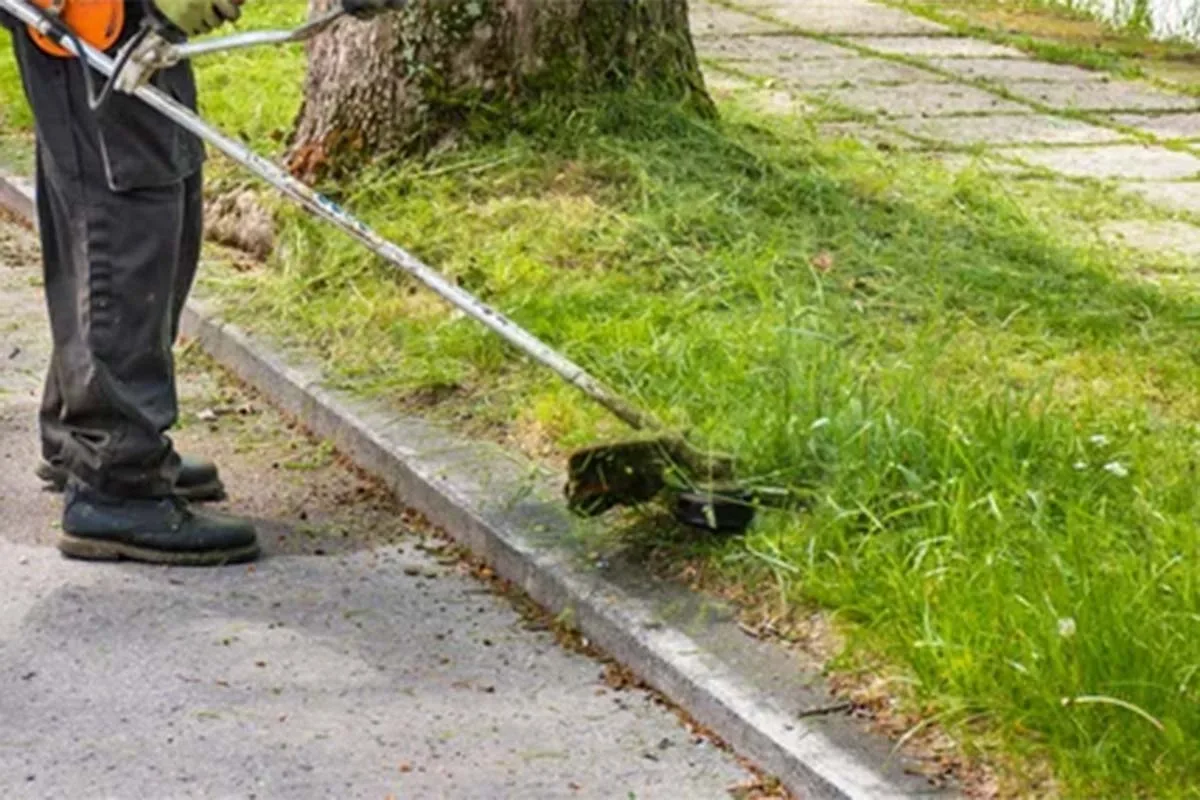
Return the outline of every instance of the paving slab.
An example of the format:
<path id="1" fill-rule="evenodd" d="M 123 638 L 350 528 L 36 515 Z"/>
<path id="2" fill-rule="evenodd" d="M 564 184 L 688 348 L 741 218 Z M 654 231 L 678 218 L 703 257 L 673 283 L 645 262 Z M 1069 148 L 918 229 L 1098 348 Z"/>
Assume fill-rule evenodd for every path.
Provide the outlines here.
<path id="1" fill-rule="evenodd" d="M 1052 64 L 1028 59 L 1014 58 L 938 58 L 929 60 L 931 64 L 963 78 L 988 80 L 1003 83 L 1011 83 L 1019 81 L 1044 82 L 1070 82 L 1085 83 L 1091 81 L 1104 81 L 1110 78 L 1105 74 L 1068 65 Z"/>
<path id="2" fill-rule="evenodd" d="M 739 5 L 754 8 L 801 30 L 814 33 L 845 35 L 908 35 L 942 33 L 948 31 L 944 26 L 901 10 L 864 0 L 740 0 Z"/>
<path id="3" fill-rule="evenodd" d="M 704 69 L 703 73 L 705 84 L 708 90 L 716 96 L 730 96 L 742 92 L 755 90 L 759 88 L 755 83 L 740 76 L 712 69 Z"/>
<path id="4" fill-rule="evenodd" d="M 865 86 L 828 90 L 821 96 L 840 105 L 863 112 L 898 117 L 991 113 L 1026 113 L 1029 108 L 980 89 L 965 85 L 949 83 L 922 82 L 898 86 Z"/>
<path id="5" fill-rule="evenodd" d="M 738 62 L 748 61 L 773 65 L 781 62 L 814 59 L 851 59 L 860 56 L 855 50 L 808 37 L 791 35 L 771 36 L 752 36 L 718 37 L 696 40 L 697 52 L 703 57 Z"/>
<path id="6" fill-rule="evenodd" d="M 929 155 L 929 159 L 939 164 L 952 173 L 958 173 L 968 170 L 972 170 L 991 175 L 1018 176 L 1028 171 L 1027 167 L 1002 159 L 998 158 L 991 154 L 977 154 L 958 152 L 936 152 Z"/>
<path id="7" fill-rule="evenodd" d="M 792 92 L 782 89 L 758 89 L 743 95 L 752 106 L 765 113 L 786 116 L 810 116 L 819 111 L 814 106 Z"/>
<path id="8" fill-rule="evenodd" d="M 1164 182 L 1148 181 L 1122 184 L 1123 190 L 1138 194 L 1151 204 L 1176 212 L 1200 216 L 1200 182 Z"/>
<path id="9" fill-rule="evenodd" d="M 1118 124 L 1133 128 L 1160 138 L 1169 139 L 1200 139 L 1200 112 L 1185 113 L 1147 114 L 1115 114 L 1109 119 Z"/>
<path id="10" fill-rule="evenodd" d="M 993 58 L 1006 57 L 1014 59 L 1026 59 L 1025 54 L 1015 48 L 999 45 L 973 38 L 945 36 L 861 36 L 854 39 L 855 43 L 886 54 L 934 58 Z"/>
<path id="11" fill-rule="evenodd" d="M 1200 257 L 1200 227 L 1185 222 L 1177 221 L 1122 220 L 1105 223 L 1101 229 L 1101 235 L 1107 241 L 1130 248 L 1152 252 L 1165 252 L 1190 257 Z M 1193 273 L 1200 275 L 1200 263 L 1196 263 Z"/>
<path id="12" fill-rule="evenodd" d="M 784 30 L 783 26 L 765 21 L 759 18 L 720 6 L 692 1 L 689 5 L 690 28 L 694 36 L 703 38 L 733 36 L 747 34 L 767 33 Z"/>
<path id="13" fill-rule="evenodd" d="M 1105 82 L 1092 80 L 1078 83 L 1061 83 L 1037 81 L 1022 81 L 1004 82 L 1005 87 L 1015 95 L 1037 102 L 1054 109 L 1085 111 L 1112 111 L 1191 110 L 1200 109 L 1200 100 L 1159 90 L 1146 85 L 1124 81 Z"/>
<path id="14" fill-rule="evenodd" d="M 846 59 L 830 59 L 797 61 L 745 62 L 742 67 L 745 71 L 764 77 L 776 78 L 801 88 L 832 86 L 857 87 L 884 84 L 906 84 L 937 81 L 940 77 L 933 73 L 886 59 L 863 57 Z"/>
<path id="15" fill-rule="evenodd" d="M 696 737 L 649 693 L 613 690 L 602 681 L 599 661 L 561 648 L 543 623 L 530 620 L 453 558 L 442 541 L 413 532 L 386 491 L 350 471 L 256 400 L 196 366 L 180 369 L 185 418 L 195 421 L 200 402 L 232 402 L 241 410 L 212 423 L 196 421 L 180 430 L 180 443 L 220 457 L 237 506 L 258 518 L 268 557 L 253 567 L 189 570 L 66 561 L 53 548 L 59 502 L 34 479 L 37 396 L 49 346 L 30 235 L 4 226 L 0 231 L 0 319 L 7 359 L 0 378 L 0 665 L 0 797 L 16 800 L 69 797 L 176 798 L 592 797 L 725 798 L 731 785 L 750 779 L 731 755 Z M 280 468 L 292 458 L 305 469 Z"/>
<path id="16" fill-rule="evenodd" d="M 1096 147 L 1068 147 L 1010 150 L 1005 152 L 1026 163 L 1046 168 L 1067 176 L 1084 178 L 1162 181 L 1189 179 L 1200 175 L 1200 158 L 1188 154 L 1157 147 L 1130 144 Z"/>
<path id="17" fill-rule="evenodd" d="M 818 112 L 816 108 L 786 89 L 770 88 L 761 87 L 742 77 L 713 69 L 705 69 L 704 76 L 706 85 L 717 99 L 731 98 L 736 97 L 765 113 L 781 115 L 810 115 Z"/>
<path id="18" fill-rule="evenodd" d="M 920 145 L 917 141 L 901 133 L 864 123 L 854 122 L 833 122 L 820 124 L 816 128 L 817 134 L 825 138 L 842 139 L 851 139 L 863 144 L 882 150 L 914 150 Z"/>
<path id="19" fill-rule="evenodd" d="M 1095 144 L 1121 141 L 1123 137 L 1113 130 L 1075 120 L 1036 114 L 1019 115 L 998 115 L 955 117 L 917 117 L 896 119 L 892 124 L 914 136 L 952 146 L 968 146 L 983 145 L 1002 146 L 1036 144 L 1062 145 L 1067 144 Z"/>

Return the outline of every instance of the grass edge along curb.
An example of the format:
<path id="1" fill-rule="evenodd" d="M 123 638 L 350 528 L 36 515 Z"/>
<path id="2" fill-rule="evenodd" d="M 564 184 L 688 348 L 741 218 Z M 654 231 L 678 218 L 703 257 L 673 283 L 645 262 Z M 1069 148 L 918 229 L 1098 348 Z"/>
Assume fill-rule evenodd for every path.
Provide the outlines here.
<path id="1" fill-rule="evenodd" d="M 740 653 L 757 646 L 765 658 L 789 662 L 793 675 L 768 676 L 771 692 L 719 653 L 676 625 L 664 624 L 663 618 L 678 613 L 681 593 L 699 599 L 682 588 L 659 600 L 631 589 L 642 575 L 622 586 L 594 570 L 584 570 L 566 544 L 576 523 L 561 501 L 542 500 L 528 490 L 530 469 L 496 447 L 458 439 L 418 418 L 402 417 L 321 387 L 319 370 L 292 364 L 240 330 L 215 318 L 201 303 L 188 302 L 181 329 L 217 361 L 319 437 L 330 440 L 358 466 L 381 478 L 406 504 L 427 516 L 551 613 L 568 617 L 583 635 L 728 743 L 736 752 L 751 759 L 799 797 L 857 800 L 955 795 L 934 789 L 881 737 L 869 733 L 848 718 L 815 714 L 796 701 L 825 695 L 817 675 L 801 675 L 786 653 L 771 644 L 749 642 L 729 619 L 690 620 L 694 628 L 708 627 L 707 641 L 732 640 Z M 32 227 L 35 223 L 31 189 L 0 173 L 0 209 Z"/>

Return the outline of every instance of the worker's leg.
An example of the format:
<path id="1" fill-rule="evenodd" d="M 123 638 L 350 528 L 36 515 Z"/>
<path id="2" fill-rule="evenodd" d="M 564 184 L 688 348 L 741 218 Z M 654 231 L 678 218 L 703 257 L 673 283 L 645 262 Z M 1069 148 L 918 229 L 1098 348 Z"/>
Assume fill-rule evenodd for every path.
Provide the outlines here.
<path id="1" fill-rule="evenodd" d="M 175 564 L 218 564 L 250 558 L 258 553 L 253 526 L 235 519 L 192 513 L 174 494 L 178 459 L 165 432 L 175 423 L 177 409 L 172 355 L 176 269 L 184 236 L 185 184 L 117 193 L 91 182 L 57 174 L 41 165 L 39 207 L 46 250 L 45 283 L 54 341 L 52 379 L 61 395 L 61 457 L 72 477 L 67 492 L 60 548 L 70 556 L 96 559 L 125 558 Z"/>
<path id="2" fill-rule="evenodd" d="M 29 50 L 27 41 L 18 36 L 18 53 L 38 128 L 38 202 L 44 249 L 45 283 L 54 342 L 50 382 L 59 404 L 51 435 L 71 476 L 64 509 L 61 549 L 68 555 L 86 558 L 128 558 L 178 564 L 213 564 L 253 557 L 258 551 L 253 527 L 244 521 L 193 512 L 173 495 L 179 462 L 166 433 L 177 417 L 172 350 L 179 300 L 175 292 L 181 264 L 188 255 L 188 214 L 197 214 L 195 174 L 200 162 L 165 123 L 125 97 L 97 117 L 88 108 L 79 63 L 51 61 Z M 185 84 L 175 94 L 187 96 Z"/>
<path id="3" fill-rule="evenodd" d="M 180 192 L 169 191 L 164 211 L 178 206 L 177 211 L 168 211 L 168 216 L 179 216 L 181 233 L 177 240 L 175 259 L 176 268 L 171 291 L 170 337 L 173 342 L 178 334 L 180 315 L 194 280 L 199 258 L 202 234 L 202 176 L 199 172 L 183 180 Z M 65 417 L 64 393 L 58 377 L 58 359 L 54 357 L 46 381 L 40 416 L 42 439 L 43 462 L 38 471 L 39 476 L 56 488 L 64 488 L 68 475 L 66 457 L 69 435 Z M 184 457 L 181 461 L 174 488 L 179 495 L 190 500 L 214 500 L 224 497 L 224 490 L 215 465 L 203 460 Z M 54 209 L 48 204 L 39 206 L 39 212 L 50 226 L 44 228 L 44 249 L 57 263 L 62 257 L 54 223 Z M 49 199 L 54 196 L 52 187 L 47 184 L 43 167 L 39 167 L 38 197 Z M 160 258 L 169 258 L 172 253 L 160 253 Z M 151 223 L 142 216 L 139 225 Z M 164 221 L 174 226 L 174 218 Z M 163 194 L 160 189 L 150 194 Z"/>
<path id="4" fill-rule="evenodd" d="M 70 473 L 97 490 L 119 496 L 166 496 L 172 492 L 178 460 L 165 433 L 175 423 L 177 413 L 171 347 L 174 278 L 182 234 L 183 184 L 114 194 L 91 176 L 72 177 L 54 173 L 43 163 L 40 167 L 38 199 L 45 253 L 45 282 L 54 342 L 51 376 L 61 403 L 57 421 L 60 456 Z"/>
<path id="5" fill-rule="evenodd" d="M 39 417 L 43 461 L 55 469 L 55 475 L 39 468 L 39 476 L 47 480 L 55 479 L 60 490 L 65 485 L 67 476 L 65 468 L 62 464 L 62 456 L 67 438 L 67 432 L 61 421 L 63 405 L 61 392 L 57 378 L 57 348 L 52 353 L 44 387 Z M 57 263 L 62 260 L 55 223 L 47 205 L 48 189 L 45 185 L 41 152 L 39 146 L 35 187 L 44 269 L 46 264 Z"/>
<path id="6" fill-rule="evenodd" d="M 180 320 L 185 302 L 190 294 L 196 275 L 200 258 L 203 235 L 203 181 L 201 172 L 197 170 L 195 174 L 185 179 L 183 190 L 183 223 L 177 270 L 174 283 L 174 303 L 172 311 L 172 338 L 178 337 Z"/>

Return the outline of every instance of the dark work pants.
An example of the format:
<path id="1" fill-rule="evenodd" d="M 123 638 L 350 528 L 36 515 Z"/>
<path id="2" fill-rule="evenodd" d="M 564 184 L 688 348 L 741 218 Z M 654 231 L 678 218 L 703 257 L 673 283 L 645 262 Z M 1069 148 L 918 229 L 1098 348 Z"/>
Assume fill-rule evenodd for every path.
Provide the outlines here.
<path id="1" fill-rule="evenodd" d="M 172 350 L 182 306 L 194 279 L 201 241 L 202 215 L 200 166 L 204 155 L 199 143 L 132 97 L 118 96 L 99 115 L 90 112 L 80 62 L 49 57 L 36 50 L 22 32 L 14 31 L 14 43 L 37 126 L 37 202 L 44 263 L 45 288 L 54 344 L 40 417 L 44 458 L 63 464 L 75 479 L 103 492 L 119 496 L 163 496 L 172 493 L 179 462 L 166 433 L 178 418 Z M 190 70 L 184 66 L 158 76 L 156 85 L 194 107 L 195 93 Z"/>
<path id="2" fill-rule="evenodd" d="M 37 198 L 44 260 L 45 284 L 54 344 L 40 415 L 44 459 L 64 463 L 73 475 L 94 488 L 117 495 L 162 495 L 170 492 L 178 465 L 166 432 L 176 421 L 177 405 L 171 347 L 178 332 L 180 313 L 195 276 L 201 241 L 202 202 L 200 173 L 171 186 L 113 194 L 106 185 L 92 186 L 49 174 L 39 158 L 37 181 Z"/>

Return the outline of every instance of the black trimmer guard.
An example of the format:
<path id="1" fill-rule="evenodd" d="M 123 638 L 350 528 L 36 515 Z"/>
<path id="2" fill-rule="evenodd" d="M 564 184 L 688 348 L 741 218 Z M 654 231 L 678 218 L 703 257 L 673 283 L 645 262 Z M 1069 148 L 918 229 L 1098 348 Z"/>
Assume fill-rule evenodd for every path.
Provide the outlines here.
<path id="1" fill-rule="evenodd" d="M 575 452 L 569 459 L 566 493 L 569 506 L 575 513 L 590 517 L 597 516 L 617 506 L 636 506 L 650 501 L 669 488 L 668 475 L 695 477 L 696 470 L 681 462 L 677 440 L 661 438 L 605 444 Z M 714 459 L 702 466 L 708 479 L 701 484 L 711 488 L 695 488 L 676 493 L 672 499 L 674 515 L 679 522 L 698 529 L 726 533 L 745 531 L 755 517 L 754 495 L 727 482 L 733 466 L 727 459 Z M 718 484 L 711 483 L 714 478 L 722 479 Z"/>
<path id="2" fill-rule="evenodd" d="M 695 490 L 680 493 L 675 497 L 673 512 L 676 520 L 687 526 L 715 533 L 741 533 L 749 528 L 756 516 L 756 510 L 751 493 L 737 490 L 727 491 L 716 490 L 712 491 Z"/>

